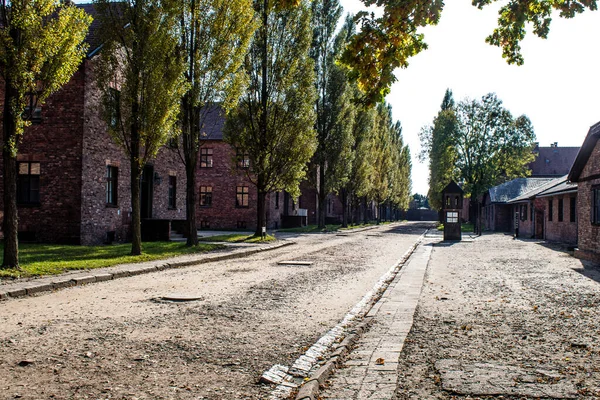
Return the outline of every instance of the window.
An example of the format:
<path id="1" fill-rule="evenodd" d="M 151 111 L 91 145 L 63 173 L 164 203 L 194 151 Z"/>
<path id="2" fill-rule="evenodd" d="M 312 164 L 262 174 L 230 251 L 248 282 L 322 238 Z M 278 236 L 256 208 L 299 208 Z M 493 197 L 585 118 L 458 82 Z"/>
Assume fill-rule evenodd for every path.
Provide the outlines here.
<path id="1" fill-rule="evenodd" d="M 115 130 L 119 127 L 120 121 L 120 91 L 114 88 L 109 88 L 108 92 L 110 105 L 110 128 Z"/>
<path id="2" fill-rule="evenodd" d="M 600 224 L 600 186 L 597 186 L 592 188 L 592 223 L 595 224 Z"/>
<path id="3" fill-rule="evenodd" d="M 576 222 L 576 197 L 570 197 L 570 222 Z"/>
<path id="4" fill-rule="evenodd" d="M 40 200 L 39 196 L 40 178 L 40 163 L 34 162 L 19 162 L 17 166 L 18 170 L 17 183 L 17 204 L 39 204 Z"/>
<path id="5" fill-rule="evenodd" d="M 549 199 L 548 204 L 548 221 L 552 221 L 553 219 L 553 200 L 551 199 Z"/>
<path id="6" fill-rule="evenodd" d="M 449 223 L 458 223 L 458 212 L 452 211 L 448 211 L 446 215 L 446 222 Z"/>
<path id="7" fill-rule="evenodd" d="M 530 211 L 530 221 L 534 222 L 533 221 L 534 219 L 534 206 L 535 205 L 531 204 Z"/>
<path id="8" fill-rule="evenodd" d="M 246 186 L 237 186 L 236 193 L 236 207 L 248 207 L 249 205 L 249 188 Z"/>
<path id="9" fill-rule="evenodd" d="M 250 161 L 249 154 L 240 149 L 237 149 L 236 160 L 237 158 L 237 164 L 238 168 L 242 168 L 247 169 L 250 165 Z"/>
<path id="10" fill-rule="evenodd" d="M 275 209 L 279 209 L 279 192 L 276 192 L 275 195 Z"/>
<path id="11" fill-rule="evenodd" d="M 210 229 L 210 225 L 209 221 L 205 220 L 202 220 L 200 224 L 201 224 L 201 229 Z"/>
<path id="12" fill-rule="evenodd" d="M 41 123 L 41 108 L 38 102 L 38 92 L 31 92 L 26 95 L 28 103 L 24 110 L 22 117 L 23 120 L 28 120 L 35 124 Z"/>
<path id="13" fill-rule="evenodd" d="M 212 168 L 213 166 L 213 149 L 211 148 L 201 148 L 200 151 L 200 167 L 203 168 Z"/>
<path id="14" fill-rule="evenodd" d="M 527 204 L 520 206 L 520 217 L 521 221 L 525 221 L 527 220 L 527 216 L 528 206 Z"/>
<path id="15" fill-rule="evenodd" d="M 117 206 L 118 198 L 117 193 L 118 195 L 118 168 L 114 166 L 107 166 L 106 171 L 106 206 Z"/>
<path id="16" fill-rule="evenodd" d="M 168 197 L 168 208 L 171 209 L 176 209 L 176 186 L 177 188 L 176 176 L 169 176 Z"/>
<path id="17" fill-rule="evenodd" d="M 563 216 L 564 216 L 563 212 L 564 204 L 563 199 L 559 199 L 558 202 L 558 222 L 563 222 Z"/>
<path id="18" fill-rule="evenodd" d="M 212 205 L 212 187 L 210 186 L 200 186 L 200 206 L 209 207 Z"/>

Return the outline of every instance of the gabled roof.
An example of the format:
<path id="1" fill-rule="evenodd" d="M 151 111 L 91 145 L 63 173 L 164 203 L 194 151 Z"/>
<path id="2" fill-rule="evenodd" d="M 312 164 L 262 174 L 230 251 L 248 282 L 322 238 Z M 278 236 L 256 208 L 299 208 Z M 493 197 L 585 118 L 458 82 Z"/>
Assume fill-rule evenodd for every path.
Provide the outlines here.
<path id="1" fill-rule="evenodd" d="M 570 182 L 565 179 L 563 182 L 549 189 L 543 191 L 538 194 L 537 197 L 545 197 L 569 193 L 577 193 L 578 184 Z"/>
<path id="2" fill-rule="evenodd" d="M 442 190 L 442 193 L 458 193 L 463 194 L 464 192 L 460 186 L 453 180 Z"/>
<path id="3" fill-rule="evenodd" d="M 77 7 L 82 9 L 94 19 L 89 27 L 88 33 L 84 41 L 89 45 L 88 52 L 87 56 L 90 57 L 96 53 L 100 49 L 102 44 L 100 36 L 100 22 L 97 11 L 93 3 L 88 3 L 84 4 L 75 4 Z"/>
<path id="4" fill-rule="evenodd" d="M 213 104 L 200 110 L 200 120 L 202 125 L 200 129 L 201 131 L 201 138 L 205 140 L 223 140 L 223 131 L 226 119 L 224 111 L 219 104 Z"/>
<path id="5" fill-rule="evenodd" d="M 597 142 L 600 137 L 600 121 L 590 128 L 582 146 L 579 151 L 571 169 L 568 176 L 568 180 L 572 182 L 578 182 L 581 174 L 591 155 L 595 147 Z"/>
<path id="6" fill-rule="evenodd" d="M 536 159 L 528 165 L 531 171 L 531 177 L 559 177 L 568 174 L 571 167 L 576 157 L 580 147 L 559 147 L 555 145 L 550 147 L 539 147 L 535 149 L 536 154 Z"/>
<path id="7" fill-rule="evenodd" d="M 544 191 L 550 190 L 566 182 L 567 176 L 565 175 L 561 177 L 553 179 L 545 183 L 541 184 L 541 185 L 518 196 L 508 201 L 508 203 L 516 203 L 530 200 L 530 199 L 534 198 Z"/>
<path id="8" fill-rule="evenodd" d="M 553 180 L 553 178 L 517 178 L 489 189 L 490 202 L 494 203 L 505 203 L 524 194 Z"/>

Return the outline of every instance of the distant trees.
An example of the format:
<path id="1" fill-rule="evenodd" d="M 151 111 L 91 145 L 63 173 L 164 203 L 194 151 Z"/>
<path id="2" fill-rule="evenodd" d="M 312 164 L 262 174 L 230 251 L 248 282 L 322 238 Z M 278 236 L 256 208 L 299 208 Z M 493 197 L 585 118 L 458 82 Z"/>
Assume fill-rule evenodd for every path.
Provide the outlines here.
<path id="1" fill-rule="evenodd" d="M 430 203 L 432 207 L 439 210 L 441 206 L 440 192 L 450 179 L 455 179 L 461 183 L 466 194 L 473 201 L 487 189 L 502 182 L 528 174 L 527 164 L 533 160 L 532 152 L 535 136 L 530 120 L 524 115 L 514 118 L 510 112 L 502 106 L 502 101 L 493 93 L 485 95 L 479 100 L 465 99 L 455 106 L 452 101 L 445 101 L 452 94 L 447 90 L 442 107 L 448 107 L 439 112 L 432 126 L 424 128 L 421 132 L 421 137 L 424 144 L 424 156 L 430 158 Z"/>
<path id="2" fill-rule="evenodd" d="M 186 90 L 186 84 L 183 77 L 184 64 L 179 51 L 178 27 L 180 14 L 177 0 L 129 0 L 125 2 L 113 2 L 109 0 L 96 0 L 104 42 L 103 52 L 96 65 L 96 75 L 98 86 L 102 94 L 103 113 L 111 136 L 129 158 L 131 173 L 130 181 L 132 218 L 132 255 L 141 255 L 141 215 L 140 182 L 144 166 L 156 155 L 160 147 L 177 134 L 177 122 L 181 99 Z"/>
<path id="3" fill-rule="evenodd" d="M 315 119 L 314 106 L 316 99 L 314 65 L 309 53 L 312 37 L 309 7 L 305 1 L 291 2 L 275 2 L 264 0 L 255 0 L 254 7 L 259 23 L 244 64 L 245 70 L 249 77 L 248 89 L 241 98 L 239 105 L 232 112 L 226 126 L 225 138 L 232 146 L 249 155 L 250 163 L 248 178 L 256 187 L 258 194 L 256 235 L 261 235 L 262 228 L 266 226 L 266 197 L 269 192 L 284 189 L 295 197 L 299 195 L 299 182 L 306 176 L 307 164 L 316 150 Z"/>
<path id="4" fill-rule="evenodd" d="M 84 11 L 66 3 L 55 0 L 2 0 L 0 4 L 0 72 L 4 85 L 3 118 L 3 140 L 2 144 L 4 199 L 3 217 L 4 249 L 2 268 L 19 268 L 18 247 L 17 178 L 17 157 L 19 144 L 23 137 L 24 128 L 30 124 L 31 117 L 37 107 L 44 103 L 47 98 L 68 82 L 79 66 L 87 48 L 84 41 L 91 18 Z M 40 171 L 28 171 L 28 173 L 39 175 Z"/>

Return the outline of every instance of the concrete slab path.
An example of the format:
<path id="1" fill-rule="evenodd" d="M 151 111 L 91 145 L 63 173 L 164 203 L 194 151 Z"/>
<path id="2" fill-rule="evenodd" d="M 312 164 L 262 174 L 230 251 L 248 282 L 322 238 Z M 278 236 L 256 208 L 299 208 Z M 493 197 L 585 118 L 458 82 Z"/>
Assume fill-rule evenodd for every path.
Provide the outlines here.
<path id="1" fill-rule="evenodd" d="M 332 377 L 328 388 L 320 394 L 322 399 L 349 400 L 377 400 L 392 399 L 396 388 L 398 361 L 406 338 L 412 326 L 413 318 L 419 299 L 432 248 L 432 243 L 440 240 L 428 238 L 418 247 L 377 304 L 372 308 L 367 317 L 374 320 L 371 329 L 364 334 L 342 368 L 336 371 Z"/>

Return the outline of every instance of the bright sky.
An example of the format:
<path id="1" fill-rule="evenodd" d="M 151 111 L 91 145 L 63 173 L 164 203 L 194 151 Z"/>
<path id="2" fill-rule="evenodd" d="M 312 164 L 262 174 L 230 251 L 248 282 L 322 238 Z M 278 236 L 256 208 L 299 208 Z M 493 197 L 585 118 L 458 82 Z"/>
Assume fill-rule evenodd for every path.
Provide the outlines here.
<path id="1" fill-rule="evenodd" d="M 396 72 L 397 80 L 386 100 L 393 106 L 393 116 L 402 123 L 405 142 L 409 144 L 413 158 L 412 187 L 414 193 L 426 194 L 428 189 L 428 165 L 418 161 L 417 156 L 420 150 L 418 132 L 422 126 L 430 124 L 439 109 L 446 87 L 452 90 L 456 101 L 466 97 L 479 98 L 488 92 L 495 92 L 514 116 L 525 114 L 531 119 L 538 140 L 543 147 L 555 142 L 562 146 L 580 146 L 590 126 L 600 120 L 600 53 L 597 46 L 600 40 L 600 13 L 587 11 L 571 20 L 553 18 L 548 39 L 544 41 L 529 33 L 522 45 L 525 62 L 523 66 L 509 66 L 501 56 L 501 49 L 486 44 L 484 40 L 496 25 L 497 13 L 492 7 L 481 11 L 471 5 L 471 0 L 447 0 L 439 25 L 422 30 L 429 48 L 409 61 L 409 67 Z M 359 0 L 340 0 L 346 12 L 355 13 L 363 8 Z"/>

